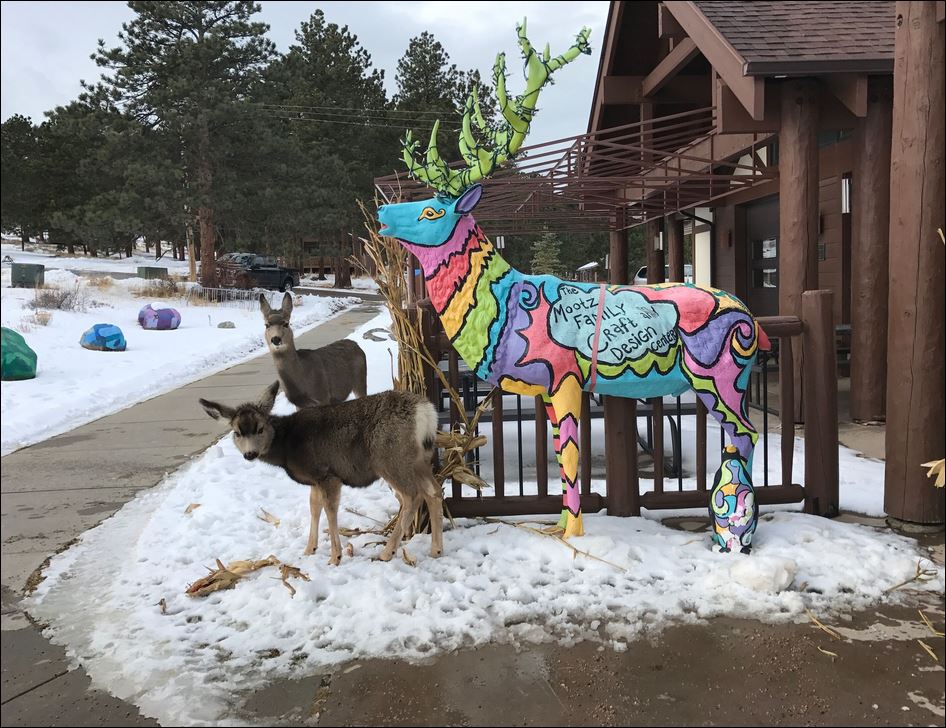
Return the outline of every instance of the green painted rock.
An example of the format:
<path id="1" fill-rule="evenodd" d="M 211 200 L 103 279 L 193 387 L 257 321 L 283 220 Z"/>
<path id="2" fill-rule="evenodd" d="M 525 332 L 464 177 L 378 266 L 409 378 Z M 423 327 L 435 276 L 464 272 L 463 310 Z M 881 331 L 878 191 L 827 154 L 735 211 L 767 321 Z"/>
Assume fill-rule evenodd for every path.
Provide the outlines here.
<path id="1" fill-rule="evenodd" d="M 7 328 L 0 328 L 0 378 L 5 381 L 30 379 L 36 377 L 37 355 L 27 344 L 23 336 L 17 332 Z"/>

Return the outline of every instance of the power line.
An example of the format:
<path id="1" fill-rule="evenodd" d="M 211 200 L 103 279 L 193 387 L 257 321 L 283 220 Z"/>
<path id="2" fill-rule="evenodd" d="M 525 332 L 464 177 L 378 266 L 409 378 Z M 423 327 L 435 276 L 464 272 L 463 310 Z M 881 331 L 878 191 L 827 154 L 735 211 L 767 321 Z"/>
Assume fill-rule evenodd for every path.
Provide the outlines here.
<path id="1" fill-rule="evenodd" d="M 370 115 L 386 115 L 431 116 L 438 117 L 448 113 L 459 113 L 459 109 L 438 111 L 432 110 L 419 110 L 372 108 L 367 107 L 359 108 L 328 106 L 314 106 L 260 103 L 254 105 L 267 110 L 308 111 L 332 113 L 338 113 Z"/>

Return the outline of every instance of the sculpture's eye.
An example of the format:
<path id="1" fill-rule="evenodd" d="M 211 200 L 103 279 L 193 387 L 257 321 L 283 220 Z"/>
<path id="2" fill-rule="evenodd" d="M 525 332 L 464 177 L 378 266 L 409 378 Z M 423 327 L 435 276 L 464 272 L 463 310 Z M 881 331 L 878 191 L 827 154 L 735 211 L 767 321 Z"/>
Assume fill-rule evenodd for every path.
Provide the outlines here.
<path id="1" fill-rule="evenodd" d="M 447 211 L 443 208 L 437 210 L 432 207 L 426 207 L 422 212 L 418 218 L 418 220 L 435 220 L 444 216 Z"/>

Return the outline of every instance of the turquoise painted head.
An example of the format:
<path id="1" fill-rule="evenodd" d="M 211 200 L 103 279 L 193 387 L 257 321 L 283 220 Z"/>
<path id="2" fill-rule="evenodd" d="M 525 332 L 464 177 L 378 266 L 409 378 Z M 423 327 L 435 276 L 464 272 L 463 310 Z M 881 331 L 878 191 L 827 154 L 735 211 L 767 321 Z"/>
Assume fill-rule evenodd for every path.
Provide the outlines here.
<path id="1" fill-rule="evenodd" d="M 437 247 L 448 241 L 460 220 L 471 213 L 481 198 L 483 188 L 479 185 L 473 185 L 457 198 L 438 195 L 430 199 L 386 205 L 382 205 L 378 211 L 378 219 L 381 224 L 380 233 L 386 236 L 394 237 L 401 241 L 424 247 Z"/>

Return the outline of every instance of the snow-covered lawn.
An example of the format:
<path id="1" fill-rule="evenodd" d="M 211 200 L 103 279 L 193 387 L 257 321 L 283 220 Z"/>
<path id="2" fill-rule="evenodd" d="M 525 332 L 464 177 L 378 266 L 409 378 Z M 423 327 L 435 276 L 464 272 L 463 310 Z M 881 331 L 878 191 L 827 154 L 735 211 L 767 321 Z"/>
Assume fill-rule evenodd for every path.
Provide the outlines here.
<path id="1" fill-rule="evenodd" d="M 327 537 L 323 532 L 316 556 L 302 556 L 308 528 L 307 493 L 276 468 L 242 459 L 228 435 L 199 458 L 83 536 L 79 544 L 53 559 L 27 609 L 49 625 L 48 634 L 88 670 L 94 685 L 133 702 L 166 725 L 224 721 L 237 703 L 231 695 L 278 677 L 299 677 L 345 661 L 373 656 L 423 659 L 441 652 L 491 643 L 597 640 L 617 650 L 634 649 L 633 639 L 675 623 L 690 623 L 721 615 L 777 622 L 804 621 L 806 607 L 824 617 L 903 597 L 883 590 L 914 576 L 918 563 L 936 575 L 916 588 L 942 591 L 945 572 L 926 560 L 914 541 L 888 531 L 789 512 L 763 512 L 751 557 L 712 552 L 708 534 L 677 531 L 649 518 L 614 518 L 599 514 L 586 515 L 586 535 L 570 543 L 604 561 L 575 554 L 557 541 L 505 524 L 461 520 L 445 533 L 443 557 L 429 557 L 430 536 L 417 534 L 405 547 L 417 566 L 398 558 L 388 564 L 371 560 L 380 550 L 378 535 L 364 534 L 345 539 L 354 549 L 338 567 L 327 566 Z M 294 598 L 270 568 L 248 576 L 233 589 L 194 599 L 183 592 L 215 562 L 272 556 L 302 569 L 312 581 L 293 580 Z M 396 499 L 384 485 L 344 490 L 339 524 L 369 530 L 395 513 Z M 390 387 L 390 342 L 365 341 L 360 333 L 390 323 L 383 315 L 350 336 L 368 352 L 370 392 Z M 260 519 L 262 508 L 282 520 L 278 528 Z M 291 410 L 280 395 L 277 413 Z"/>
<path id="2" fill-rule="evenodd" d="M 44 311 L 27 307 L 38 293 L 31 289 L 10 289 L 10 269 L 2 270 L 2 326 L 20 331 L 38 356 L 37 378 L 31 380 L 3 382 L 0 448 L 3 455 L 175 388 L 264 352 L 262 318 L 256 305 L 185 305 L 184 298 L 172 297 L 159 301 L 133 296 L 134 290 L 150 284 L 137 278 L 112 281 L 103 288 L 62 269 L 46 270 L 46 283 L 68 291 L 78 289 L 81 310 L 53 311 L 44 326 L 33 315 L 38 312 L 40 321 L 44 320 Z M 298 332 L 308 329 L 356 301 L 354 299 L 307 296 L 293 314 L 293 326 Z M 95 323 L 111 323 L 120 326 L 128 343 L 126 352 L 102 352 L 85 350 L 78 345 L 81 335 Z M 149 302 L 178 309 L 183 321 L 175 331 L 147 331 L 137 325 L 138 310 Z M 233 321 L 235 329 L 222 329 L 216 326 L 222 321 Z"/>
<path id="3" fill-rule="evenodd" d="M 165 267 L 173 274 L 186 274 L 188 270 L 188 261 L 178 261 L 167 255 L 156 261 L 153 254 L 147 254 L 141 250 L 134 250 L 131 258 L 113 256 L 109 257 L 71 256 L 54 253 L 51 246 L 38 246 L 34 244 L 27 246 L 27 251 L 21 251 L 19 244 L 3 243 L 0 247 L 0 258 L 10 257 L 16 263 L 44 264 L 47 269 L 55 268 L 59 269 L 127 273 L 136 273 L 139 266 Z M 8 261 L 1 263 L 3 270 L 9 270 L 12 264 Z"/>
<path id="4" fill-rule="evenodd" d="M 325 288 L 334 288 L 334 274 L 327 274 L 324 280 L 319 280 L 315 274 L 305 274 L 300 281 L 300 285 L 305 286 Z M 353 276 L 351 280 L 353 289 L 359 291 L 374 292 L 378 292 L 378 287 L 376 283 L 373 279 L 363 276 L 357 277 Z"/>

